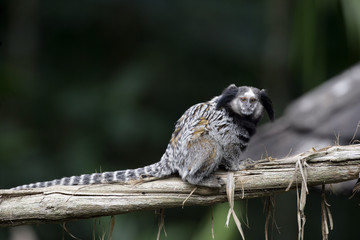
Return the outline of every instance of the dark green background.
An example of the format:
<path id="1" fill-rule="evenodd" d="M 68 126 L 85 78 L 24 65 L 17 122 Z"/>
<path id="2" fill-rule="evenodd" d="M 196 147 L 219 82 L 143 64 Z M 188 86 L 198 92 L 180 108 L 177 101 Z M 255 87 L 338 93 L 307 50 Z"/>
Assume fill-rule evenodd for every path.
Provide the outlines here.
<path id="1" fill-rule="evenodd" d="M 196 103 L 208 100 L 219 94 L 229 83 L 267 88 L 279 116 L 290 101 L 354 64 L 360 59 L 360 3 L 355 0 L 342 0 L 252 1 L 248 0 L 222 1 L 169 1 L 159 0 L 143 1 L 131 0 L 125 1 L 103 0 L 71 1 L 9 0 L 0 3 L 0 188 L 7 188 L 31 182 L 87 173 L 140 167 L 159 160 L 166 147 L 176 121 L 187 108 Z M 164 211 L 168 239 L 210 239 L 210 207 L 187 207 Z M 151 211 L 117 216 L 113 239 L 156 239 L 157 219 Z M 329 196 L 334 218 L 335 229 L 330 235 L 330 239 L 353 239 L 357 231 L 358 218 L 351 219 L 347 212 L 359 211 L 358 200 L 339 196 Z M 276 217 L 280 235 L 274 226 L 273 239 L 297 239 L 296 198 L 294 192 L 279 195 Z M 259 199 L 249 200 L 248 213 L 250 228 L 245 230 L 246 239 L 264 239 L 264 224 L 263 201 Z M 320 195 L 314 192 L 309 195 L 306 211 L 307 219 L 305 234 L 306 239 L 320 239 Z M 215 225 L 215 239 L 239 239 L 240 235 L 233 224 L 229 229 L 224 228 L 227 209 L 226 203 L 213 206 Z M 92 239 L 94 219 L 67 223 L 67 228 L 80 239 Z M 34 228 L 40 239 L 62 239 L 63 232 L 59 225 L 41 225 Z M 96 239 L 100 234 L 101 224 L 109 225 L 109 218 L 103 218 L 97 228 Z M 8 239 L 9 229 L 0 229 L 0 239 Z M 238 213 L 245 211 L 244 202 L 238 202 Z M 65 233 L 65 239 L 72 239 Z"/>

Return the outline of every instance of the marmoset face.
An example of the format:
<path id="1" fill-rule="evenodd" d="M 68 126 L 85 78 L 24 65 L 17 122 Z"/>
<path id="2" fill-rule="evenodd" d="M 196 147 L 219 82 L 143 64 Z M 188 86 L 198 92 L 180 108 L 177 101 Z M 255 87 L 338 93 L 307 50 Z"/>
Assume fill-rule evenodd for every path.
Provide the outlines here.
<path id="1" fill-rule="evenodd" d="M 238 114 L 248 116 L 254 114 L 255 110 L 259 106 L 259 102 L 258 98 L 253 91 L 250 88 L 245 91 L 241 91 L 246 89 L 239 89 L 239 93 L 238 94 L 230 103 L 230 105 L 233 111 Z"/>

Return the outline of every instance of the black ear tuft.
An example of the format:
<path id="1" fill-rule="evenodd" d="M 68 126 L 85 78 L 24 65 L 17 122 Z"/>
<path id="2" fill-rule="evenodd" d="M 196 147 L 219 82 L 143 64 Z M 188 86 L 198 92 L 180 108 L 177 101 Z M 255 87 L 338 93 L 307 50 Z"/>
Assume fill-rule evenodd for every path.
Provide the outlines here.
<path id="1" fill-rule="evenodd" d="M 236 97 L 236 96 L 238 92 L 238 87 L 235 86 L 235 84 L 231 84 L 224 90 L 217 103 L 217 104 L 216 108 L 219 109 L 223 107 L 226 107 L 229 102 Z"/>
<path id="2" fill-rule="evenodd" d="M 268 114 L 270 120 L 273 121 L 274 121 L 274 112 L 273 105 L 271 100 L 267 95 L 265 90 L 263 88 L 260 92 L 260 101 L 262 105 L 263 105 L 265 109 Z"/>

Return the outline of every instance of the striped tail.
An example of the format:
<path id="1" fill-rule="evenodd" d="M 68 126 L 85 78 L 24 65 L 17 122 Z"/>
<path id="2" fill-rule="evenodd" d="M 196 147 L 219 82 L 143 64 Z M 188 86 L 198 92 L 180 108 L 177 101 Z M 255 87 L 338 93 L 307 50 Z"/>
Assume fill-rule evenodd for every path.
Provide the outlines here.
<path id="1" fill-rule="evenodd" d="M 40 182 L 28 184 L 12 188 L 12 190 L 17 190 L 26 189 L 47 187 L 57 185 L 69 186 L 74 185 L 88 185 L 95 184 L 106 183 L 127 182 L 133 180 L 139 180 L 144 178 L 153 177 L 161 178 L 162 177 L 168 176 L 174 173 L 168 166 L 166 169 L 166 165 L 161 161 L 150 165 L 146 166 L 142 168 L 123 170 L 108 172 L 99 173 L 85 174 L 78 176 L 65 177 L 60 179 L 56 179 L 51 181 Z"/>

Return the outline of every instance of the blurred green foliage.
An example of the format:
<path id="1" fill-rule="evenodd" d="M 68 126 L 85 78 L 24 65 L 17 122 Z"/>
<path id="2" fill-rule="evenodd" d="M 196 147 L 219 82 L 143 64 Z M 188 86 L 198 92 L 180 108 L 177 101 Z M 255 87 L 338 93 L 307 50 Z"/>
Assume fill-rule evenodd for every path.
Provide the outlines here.
<path id="1" fill-rule="evenodd" d="M 26 183 L 91 172 L 139 167 L 159 160 L 166 146 L 176 120 L 190 106 L 219 94 L 228 84 L 251 85 L 268 89 L 279 115 L 290 101 L 355 63 L 360 59 L 360 5 L 358 0 L 234 1 L 172 1 L 100 0 L 72 1 L 6 0 L 0 3 L 0 189 Z M 165 221 L 169 239 L 210 239 L 210 208 L 167 209 Z M 157 232 L 156 219 L 152 211 L 117 216 L 114 239 L 155 239 Z M 278 196 L 278 223 L 281 233 L 273 232 L 277 239 L 293 239 L 297 237 L 296 202 L 293 193 Z M 344 221 L 346 211 L 353 211 L 347 199 L 333 196 L 334 207 L 346 204 L 347 209 L 334 210 L 335 230 L 331 235 L 350 240 L 356 230 L 351 220 Z M 250 229 L 245 229 L 245 234 L 252 239 L 263 238 L 265 216 L 262 212 L 262 200 L 249 200 Z M 320 197 L 313 193 L 317 199 L 309 198 L 306 212 L 309 212 L 305 235 L 320 239 L 320 206 Z M 236 228 L 224 229 L 227 204 L 214 205 L 215 239 L 240 239 Z M 66 226 L 81 239 L 91 239 L 94 219 L 71 223 Z M 34 228 L 40 239 L 60 239 L 63 233 L 58 225 L 44 225 Z M 1 228 L 0 239 L 8 239 L 9 231 Z M 71 239 L 65 232 L 65 239 Z"/>

